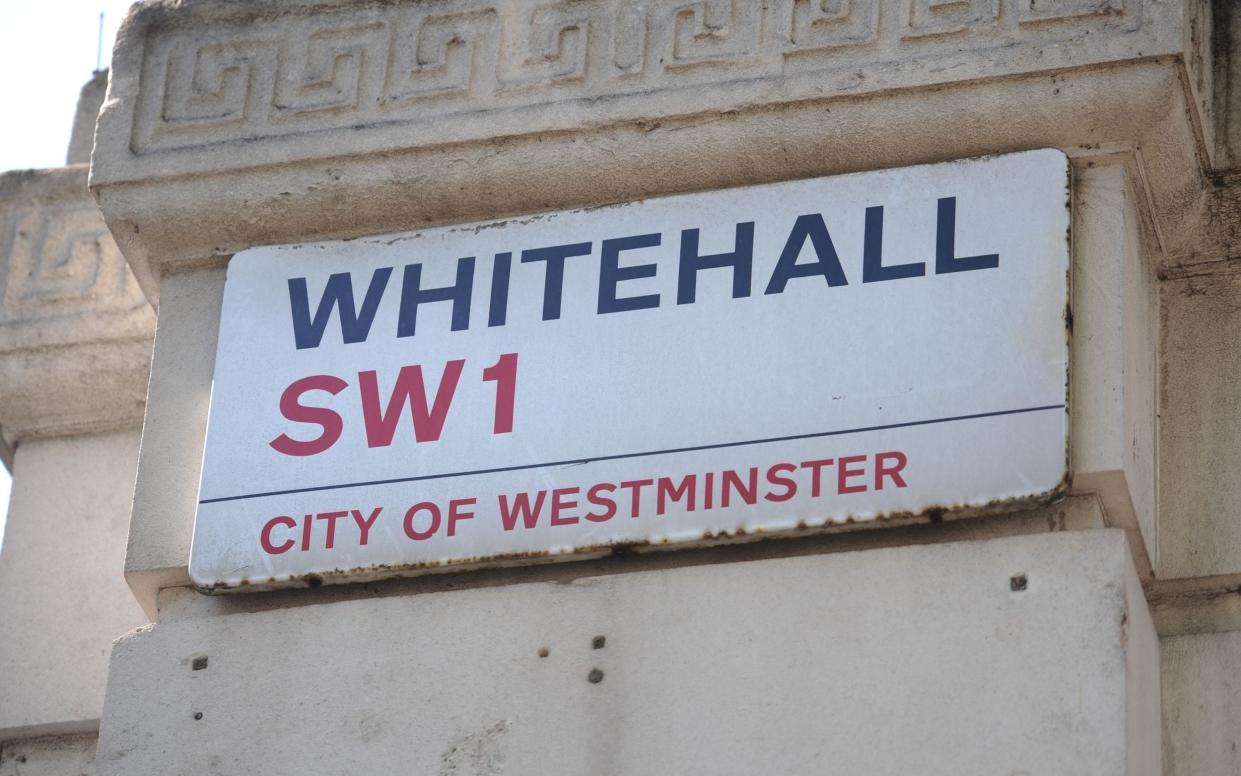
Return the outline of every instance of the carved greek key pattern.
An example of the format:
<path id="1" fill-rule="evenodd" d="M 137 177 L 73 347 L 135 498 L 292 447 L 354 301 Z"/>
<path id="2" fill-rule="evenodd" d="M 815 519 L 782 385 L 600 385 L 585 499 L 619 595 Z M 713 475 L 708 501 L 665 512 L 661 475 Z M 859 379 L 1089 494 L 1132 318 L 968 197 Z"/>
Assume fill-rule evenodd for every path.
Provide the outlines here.
<path id="1" fill-rule="evenodd" d="M 874 43 L 877 39 L 880 4 L 869 0 L 797 0 L 793 4 L 785 54 L 803 51 L 816 51 L 857 44 Z"/>
<path id="2" fill-rule="evenodd" d="M 932 35 L 944 35 L 986 28 L 995 24 L 999 20 L 1000 6 L 999 0 L 908 0 L 907 15 L 904 31 L 905 38 Z"/>
<path id="3" fill-rule="evenodd" d="M 33 207 L 12 212 L 9 219 L 0 221 L 4 233 L 0 235 L 0 269 L 4 273 L 0 283 L 0 324 L 36 322 L 59 318 L 104 314 L 149 314 L 148 305 L 98 212 L 91 204 L 73 206 Z"/>
<path id="4" fill-rule="evenodd" d="M 847 73 L 916 57 L 956 56 L 965 37 L 974 51 L 1012 46 L 1025 40 L 1046 44 L 1082 37 L 1083 30 L 1121 35 L 1141 29 L 1145 0 L 522 0 L 426 0 L 267 19 L 215 23 L 205 30 L 182 26 L 151 30 L 146 41 L 131 146 L 136 155 L 179 148 L 401 122 L 424 122 L 468 115 L 744 80 L 777 80 L 789 72 Z"/>
<path id="5" fill-rule="evenodd" d="M 1028 0 L 1019 4 L 1018 8 L 1021 22 L 1026 23 L 1069 21 L 1092 16 L 1119 16 L 1125 13 L 1125 0 Z"/>

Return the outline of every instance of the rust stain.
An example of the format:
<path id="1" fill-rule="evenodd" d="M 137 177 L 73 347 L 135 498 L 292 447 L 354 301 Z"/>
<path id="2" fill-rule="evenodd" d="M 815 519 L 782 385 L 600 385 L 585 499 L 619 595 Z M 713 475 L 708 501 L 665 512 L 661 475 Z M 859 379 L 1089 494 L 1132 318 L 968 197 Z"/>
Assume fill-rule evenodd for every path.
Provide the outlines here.
<path id="1" fill-rule="evenodd" d="M 526 551 L 493 555 L 482 555 L 405 564 L 377 564 L 298 575 L 268 577 L 262 580 L 247 578 L 235 585 L 224 583 L 195 586 L 200 593 L 209 594 L 294 588 L 310 588 L 347 583 L 364 583 L 387 578 L 405 578 L 433 573 L 464 572 L 495 568 L 608 558 L 625 559 L 646 553 L 678 549 L 694 549 L 777 539 L 837 533 L 865 527 L 897 524 L 936 523 L 985 515 L 997 515 L 1022 509 L 1053 505 L 1067 496 L 1071 485 L 1071 473 L 1066 472 L 1058 485 L 1042 496 L 994 499 L 980 504 L 936 504 L 920 510 L 880 513 L 863 519 L 853 516 L 818 521 L 800 520 L 793 526 L 776 529 L 748 528 L 740 525 L 734 528 L 704 531 L 699 538 L 675 542 L 667 538 L 627 540 L 574 547 L 571 551 L 553 553 L 547 550 Z"/>

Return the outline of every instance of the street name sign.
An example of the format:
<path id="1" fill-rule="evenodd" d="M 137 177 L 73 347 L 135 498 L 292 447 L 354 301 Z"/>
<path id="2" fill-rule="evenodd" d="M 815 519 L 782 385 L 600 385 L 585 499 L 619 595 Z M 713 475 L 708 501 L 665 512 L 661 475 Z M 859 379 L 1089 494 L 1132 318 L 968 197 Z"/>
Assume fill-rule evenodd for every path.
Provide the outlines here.
<path id="1" fill-rule="evenodd" d="M 973 160 L 770 184 L 343 241 L 249 248 L 228 265 L 190 565 L 193 582 L 204 591 L 320 583 L 409 574 L 428 569 L 594 555 L 641 545 L 689 545 L 743 535 L 770 535 L 1052 498 L 1067 482 L 1068 161 L 1058 150 L 1040 150 Z"/>

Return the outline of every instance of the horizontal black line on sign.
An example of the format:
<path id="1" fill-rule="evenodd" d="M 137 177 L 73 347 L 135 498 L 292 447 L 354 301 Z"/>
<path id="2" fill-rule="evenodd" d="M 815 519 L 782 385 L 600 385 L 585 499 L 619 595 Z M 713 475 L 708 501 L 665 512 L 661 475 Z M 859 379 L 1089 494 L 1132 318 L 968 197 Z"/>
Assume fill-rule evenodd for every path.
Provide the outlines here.
<path id="1" fill-rule="evenodd" d="M 311 492 L 479 475 L 625 459 L 781 442 L 902 428 L 1063 409 L 1066 404 L 1057 404 L 889 424 L 749 440 L 601 456 L 592 458 L 575 459 L 483 469 L 319 486 L 246 494 L 199 500 L 199 505 Z"/>

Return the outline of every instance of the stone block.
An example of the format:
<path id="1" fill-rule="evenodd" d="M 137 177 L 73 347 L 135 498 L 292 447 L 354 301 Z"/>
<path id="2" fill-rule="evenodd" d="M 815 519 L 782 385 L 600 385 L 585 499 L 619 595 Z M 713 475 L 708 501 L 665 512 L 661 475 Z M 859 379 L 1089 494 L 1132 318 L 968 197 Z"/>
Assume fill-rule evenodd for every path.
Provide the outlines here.
<path id="1" fill-rule="evenodd" d="M 1121 531 L 1105 530 L 675 568 L 406 596 L 290 601 L 246 596 L 235 612 L 201 606 L 202 599 L 187 589 L 166 591 L 168 616 L 115 645 L 98 755 L 100 775 L 369 773 L 708 774 L 1014 774 L 1154 776 L 1160 767 L 1156 636 Z"/>
<path id="2" fill-rule="evenodd" d="M 139 437 L 136 429 L 103 434 L 23 441 L 18 450 L 4 540 L 0 550 L 0 715 L 0 741 L 54 733 L 95 731 L 101 711 L 111 642 L 147 620 L 125 585 L 122 573 L 131 494 Z"/>

